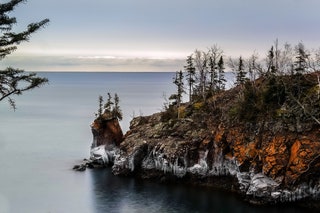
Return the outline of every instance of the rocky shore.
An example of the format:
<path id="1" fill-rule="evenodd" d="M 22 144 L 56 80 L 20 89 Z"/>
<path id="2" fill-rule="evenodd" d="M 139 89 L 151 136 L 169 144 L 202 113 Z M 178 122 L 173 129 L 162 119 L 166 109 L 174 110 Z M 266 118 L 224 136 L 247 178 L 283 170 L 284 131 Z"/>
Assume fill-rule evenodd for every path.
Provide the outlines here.
<path id="1" fill-rule="evenodd" d="M 253 122 L 241 121 L 229 118 L 235 104 L 234 97 L 237 92 L 237 88 L 216 95 L 207 100 L 206 104 L 200 103 L 188 103 L 180 106 L 182 117 L 178 119 L 168 117 L 165 111 L 148 116 L 134 118 L 130 124 L 130 130 L 123 136 L 116 119 L 96 119 L 91 127 L 94 137 L 90 160 L 82 165 L 79 170 L 96 164 L 112 166 L 112 170 L 115 175 L 133 176 L 145 179 L 154 179 L 162 182 L 171 181 L 178 181 L 195 184 L 217 187 L 237 192 L 247 201 L 256 204 L 272 204 L 288 202 L 300 202 L 315 207 L 319 207 L 317 203 L 320 197 L 320 126 L 312 123 L 308 120 L 298 119 L 294 122 L 290 121 L 282 114 L 271 118 L 264 115 Z"/>

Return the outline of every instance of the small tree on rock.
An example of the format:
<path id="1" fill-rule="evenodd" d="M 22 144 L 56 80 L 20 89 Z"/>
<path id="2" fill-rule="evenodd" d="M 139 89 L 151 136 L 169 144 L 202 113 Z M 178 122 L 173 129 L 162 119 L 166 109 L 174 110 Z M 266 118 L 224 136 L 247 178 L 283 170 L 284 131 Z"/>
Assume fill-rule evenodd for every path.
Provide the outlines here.
<path id="1" fill-rule="evenodd" d="M 103 112 L 103 97 L 100 95 L 98 99 L 99 106 L 97 115 L 95 116 L 100 117 L 101 117 Z"/>
<path id="2" fill-rule="evenodd" d="M 123 115 L 119 105 L 120 100 L 118 95 L 116 94 L 118 93 L 115 93 L 114 98 L 114 106 L 112 110 L 113 117 L 118 118 L 120 120 L 124 119 L 123 118 Z"/>
<path id="3" fill-rule="evenodd" d="M 104 106 L 104 109 L 106 113 L 111 113 L 112 109 L 112 107 L 114 104 L 112 101 L 112 97 L 110 93 L 108 91 L 107 95 L 108 97 L 107 101 Z"/>

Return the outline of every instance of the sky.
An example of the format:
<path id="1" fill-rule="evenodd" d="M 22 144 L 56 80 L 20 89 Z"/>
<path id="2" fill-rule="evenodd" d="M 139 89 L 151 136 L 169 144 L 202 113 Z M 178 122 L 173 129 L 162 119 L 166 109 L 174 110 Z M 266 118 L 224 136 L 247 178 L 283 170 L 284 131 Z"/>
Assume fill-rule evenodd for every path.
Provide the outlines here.
<path id="1" fill-rule="evenodd" d="M 10 66 L 30 71 L 176 71 L 182 69 L 187 56 L 191 54 L 197 49 L 206 51 L 210 47 L 215 44 L 222 48 L 226 56 L 237 57 L 241 56 L 246 57 L 256 52 L 263 58 L 277 38 L 281 44 L 288 42 L 294 45 L 302 41 L 309 48 L 320 48 L 320 42 L 320 0 L 314 0 L 63 0 L 30 0 L 15 8 L 11 15 L 16 17 L 18 22 L 15 27 L 16 31 L 23 30 L 29 23 L 39 21 L 45 18 L 51 19 L 49 25 L 32 36 L 29 42 L 20 44 L 15 52 L 2 61 L 0 68 Z"/>

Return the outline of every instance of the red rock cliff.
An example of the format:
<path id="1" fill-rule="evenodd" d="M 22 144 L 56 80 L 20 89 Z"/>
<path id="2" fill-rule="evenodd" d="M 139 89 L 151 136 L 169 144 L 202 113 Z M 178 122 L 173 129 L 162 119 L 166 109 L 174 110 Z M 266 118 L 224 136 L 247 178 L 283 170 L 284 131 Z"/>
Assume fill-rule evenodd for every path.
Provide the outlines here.
<path id="1" fill-rule="evenodd" d="M 113 170 L 115 174 L 128 175 L 132 174 L 145 178 L 154 178 L 163 180 L 175 176 L 180 180 L 209 185 L 220 185 L 243 193 L 248 199 L 263 203 L 287 202 L 308 199 L 316 200 L 320 198 L 320 126 L 306 113 L 306 109 L 302 108 L 290 99 L 279 100 L 279 96 L 273 100 L 265 95 L 273 94 L 263 79 L 255 83 L 257 88 L 261 84 L 263 95 L 255 97 L 256 94 L 240 94 L 245 97 L 256 98 L 257 102 L 254 106 L 243 101 L 243 105 L 236 101 L 239 96 L 239 88 L 235 88 L 212 97 L 204 103 L 189 103 L 181 106 L 179 110 L 182 118 L 178 119 L 168 116 L 168 111 L 145 117 L 139 117 L 132 120 L 130 129 L 119 147 L 121 151 L 114 163 Z M 309 108 L 316 115 L 320 115 L 319 109 Z M 303 100 L 306 107 L 311 107 L 307 100 Z M 260 103 L 262 98 L 266 98 L 264 105 Z M 314 89 L 313 84 L 307 90 Z M 242 116 L 235 117 L 235 112 Z M 230 180 L 227 184 L 224 180 Z"/>
<path id="2" fill-rule="evenodd" d="M 123 140 L 123 133 L 118 120 L 117 118 L 106 118 L 102 116 L 102 117 L 98 118 L 92 123 L 91 128 L 93 135 L 93 140 L 92 147 L 96 147 L 102 145 L 114 145 L 119 146 L 120 144 Z"/>

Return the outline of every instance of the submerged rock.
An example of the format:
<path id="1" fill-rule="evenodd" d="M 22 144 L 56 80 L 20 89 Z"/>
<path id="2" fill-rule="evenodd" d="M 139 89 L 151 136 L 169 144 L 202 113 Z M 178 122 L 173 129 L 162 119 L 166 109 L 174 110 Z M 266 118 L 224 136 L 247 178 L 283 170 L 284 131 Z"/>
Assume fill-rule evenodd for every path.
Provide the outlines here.
<path id="1" fill-rule="evenodd" d="M 73 168 L 73 170 L 78 171 L 85 171 L 87 167 L 85 164 L 81 164 L 79 165 L 75 165 Z"/>

